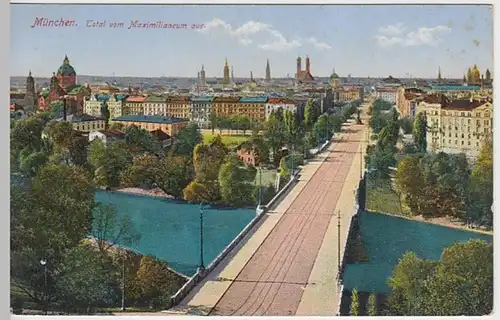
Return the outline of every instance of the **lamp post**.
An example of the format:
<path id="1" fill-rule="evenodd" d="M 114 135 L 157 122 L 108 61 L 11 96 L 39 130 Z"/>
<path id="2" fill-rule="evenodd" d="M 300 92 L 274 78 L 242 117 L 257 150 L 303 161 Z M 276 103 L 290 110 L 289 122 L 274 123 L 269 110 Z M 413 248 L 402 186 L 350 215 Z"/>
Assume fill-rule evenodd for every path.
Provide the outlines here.
<path id="1" fill-rule="evenodd" d="M 47 275 L 47 260 L 43 259 L 41 259 L 40 262 L 44 269 L 44 289 L 45 301 L 44 312 L 46 316 L 48 313 L 48 298 Z"/>
<path id="2" fill-rule="evenodd" d="M 261 206 L 262 196 L 262 168 L 259 163 L 259 182 L 258 199 L 258 208 L 262 207 Z"/>
<path id="3" fill-rule="evenodd" d="M 338 275 L 337 275 L 339 280 L 340 279 L 341 269 L 341 221 L 340 210 L 338 210 L 337 213 L 338 225 L 337 223 L 338 235 Z"/>
<path id="4" fill-rule="evenodd" d="M 69 96 L 67 95 L 63 95 L 65 96 L 59 97 L 62 99 L 63 103 L 63 120 L 66 121 L 67 121 L 67 100 Z"/>
<path id="5" fill-rule="evenodd" d="M 201 202 L 200 205 L 200 259 L 199 272 L 202 273 L 203 273 L 205 269 L 204 262 L 204 256 L 203 231 L 203 215 L 204 211 L 203 202 Z"/>
<path id="6" fill-rule="evenodd" d="M 122 260 L 122 284 L 121 282 L 122 287 L 121 307 L 121 311 L 125 311 L 125 251 L 123 251 Z M 124 250 L 123 248 L 122 250 Z"/>
<path id="7" fill-rule="evenodd" d="M 291 154 L 291 161 L 292 159 L 291 167 L 292 171 L 291 169 L 291 176 L 293 179 L 294 173 L 294 167 L 295 163 L 294 162 L 294 146 L 292 143 Z"/>

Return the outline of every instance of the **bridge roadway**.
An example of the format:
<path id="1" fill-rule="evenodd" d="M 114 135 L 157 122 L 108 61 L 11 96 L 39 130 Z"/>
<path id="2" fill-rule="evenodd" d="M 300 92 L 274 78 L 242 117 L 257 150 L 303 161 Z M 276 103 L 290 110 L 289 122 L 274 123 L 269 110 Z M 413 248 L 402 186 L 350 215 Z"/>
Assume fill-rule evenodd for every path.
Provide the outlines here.
<path id="1" fill-rule="evenodd" d="M 364 162 L 361 151 L 365 144 L 365 135 L 366 125 L 358 125 L 351 122 L 343 127 L 343 132 L 336 136 L 332 145 L 315 159 L 303 167 L 299 181 L 288 193 L 227 256 L 171 313 L 226 316 L 301 316 L 333 316 L 337 311 L 340 296 L 336 279 L 337 271 L 338 211 L 341 217 L 341 244 L 346 242 L 348 224 L 354 212 L 355 200 L 355 191 Z"/>

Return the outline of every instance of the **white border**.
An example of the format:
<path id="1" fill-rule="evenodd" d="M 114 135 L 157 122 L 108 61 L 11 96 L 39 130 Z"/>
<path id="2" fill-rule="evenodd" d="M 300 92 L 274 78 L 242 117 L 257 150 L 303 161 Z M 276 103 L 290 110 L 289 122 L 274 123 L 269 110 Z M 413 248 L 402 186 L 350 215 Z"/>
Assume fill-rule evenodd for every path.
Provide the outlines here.
<path id="1" fill-rule="evenodd" d="M 276 0 L 272 1 L 258 0 L 251 1 L 239 0 L 228 1 L 224 0 L 186 0 L 182 1 L 148 0 L 96 0 L 92 1 L 78 0 L 69 1 L 57 0 L 46 1 L 40 0 L 11 0 L 11 4 L 22 3 L 41 4 L 45 3 L 62 4 L 237 4 L 306 4 L 310 5 L 317 4 L 431 4 L 435 5 L 450 4 L 487 4 L 492 5 L 493 1 L 442 0 L 438 2 L 430 0 L 384 1 L 372 0 L 356 1 L 322 0 L 296 1 Z M 3 219 L 8 220 L 1 224 L 2 244 L 3 261 L 2 266 L 2 282 L 0 314 L 0 318 L 8 319 L 10 313 L 9 284 L 10 280 L 9 275 L 9 233 L 10 217 L 6 212 L 10 212 L 9 205 L 9 163 L 8 152 L 4 152 L 2 161 L 5 165 L 0 166 L 4 179 L 2 179 L 6 186 L 2 195 L 1 204 L 7 206 L 3 211 Z M 3 26 L 0 32 L 3 44 L 10 43 L 10 6 L 5 0 L 1 2 L 0 16 Z M 81 316 L 77 317 L 69 316 L 46 316 L 42 319 L 137 319 L 148 318 L 148 316 Z M 4 132 L 1 136 L 1 146 L 9 147 L 9 123 L 10 119 L 7 112 L 7 107 L 10 103 L 9 98 L 7 94 L 4 101 L 5 115 L 0 119 L 3 123 L 1 127 Z M 500 112 L 494 112 L 494 145 L 495 155 L 500 149 L 497 126 L 500 120 Z M 500 300 L 500 276 L 496 276 L 494 282 L 495 286 L 494 309 L 493 315 L 497 311 Z M 2 66 L 1 70 L 8 70 L 10 51 L 4 44 L 1 48 L 2 59 L 1 60 Z M 500 170 L 494 162 L 494 179 L 495 185 L 494 198 L 496 199 L 499 191 L 496 187 L 500 174 Z M 9 92 L 10 86 L 10 79 L 6 77 L 2 81 L 3 93 Z M 498 246 L 494 246 L 495 254 L 495 266 L 499 265 Z M 12 319 L 25 319 L 42 318 L 33 316 L 12 316 Z M 500 75 L 500 68 L 494 62 L 493 75 Z M 500 34 L 499 23 L 494 23 L 494 35 Z M 494 84 L 494 92 L 498 92 L 500 85 L 500 77 Z M 494 20 L 498 20 L 500 16 L 497 10 L 493 10 Z M 499 228 L 498 217 L 494 222 L 494 229 Z M 273 317 L 277 319 L 288 319 L 291 317 Z M 378 319 L 374 317 L 358 317 L 365 319 Z M 194 318 L 180 316 L 180 320 Z M 313 317 L 319 319 L 330 319 L 330 317 Z M 464 317 L 448 317 L 452 319 L 464 319 Z M 494 41 L 495 51 L 496 52 L 498 41 Z M 428 317 L 432 319 L 441 319 L 438 317 Z M 483 318 L 494 318 L 491 315 Z M 158 318 L 171 318 L 161 316 Z M 272 317 L 261 317 L 270 319 Z M 399 317 L 388 317 L 397 319 Z M 481 317 L 472 317 L 479 319 Z"/>

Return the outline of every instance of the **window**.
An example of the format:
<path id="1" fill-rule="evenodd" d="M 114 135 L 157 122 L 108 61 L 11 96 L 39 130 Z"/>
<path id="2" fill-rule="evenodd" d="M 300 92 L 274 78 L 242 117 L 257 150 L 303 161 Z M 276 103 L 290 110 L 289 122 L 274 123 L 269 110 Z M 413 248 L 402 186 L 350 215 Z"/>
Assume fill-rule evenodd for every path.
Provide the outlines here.
<path id="1" fill-rule="evenodd" d="M 462 145 L 464 145 L 464 141 L 462 139 L 461 144 Z"/>
<path id="2" fill-rule="evenodd" d="M 485 117 L 490 117 L 490 112 L 489 111 L 485 111 Z"/>
<path id="3" fill-rule="evenodd" d="M 489 125 L 489 120 L 484 120 L 484 125 L 487 126 Z"/>
<path id="4" fill-rule="evenodd" d="M 444 139 L 443 139 L 443 143 L 444 145 L 446 140 Z"/>
<path id="5" fill-rule="evenodd" d="M 467 123 L 470 124 L 471 124 L 471 119 L 468 119 Z"/>
<path id="6" fill-rule="evenodd" d="M 476 126 L 480 127 L 478 126 L 482 125 L 480 124 L 480 120 L 476 120 Z"/>
<path id="7" fill-rule="evenodd" d="M 465 115 L 465 113 L 463 112 L 461 112 L 461 116 L 464 117 Z"/>
<path id="8" fill-rule="evenodd" d="M 458 140 L 455 140 L 455 145 L 457 145 L 458 144 Z"/>
<path id="9" fill-rule="evenodd" d="M 449 144 L 451 144 L 451 138 L 449 141 Z"/>
<path id="10" fill-rule="evenodd" d="M 464 133 L 462 133 L 461 136 L 461 138 L 464 138 Z"/>
<path id="11" fill-rule="evenodd" d="M 468 141 L 468 145 L 470 146 L 471 145 L 471 141 Z"/>

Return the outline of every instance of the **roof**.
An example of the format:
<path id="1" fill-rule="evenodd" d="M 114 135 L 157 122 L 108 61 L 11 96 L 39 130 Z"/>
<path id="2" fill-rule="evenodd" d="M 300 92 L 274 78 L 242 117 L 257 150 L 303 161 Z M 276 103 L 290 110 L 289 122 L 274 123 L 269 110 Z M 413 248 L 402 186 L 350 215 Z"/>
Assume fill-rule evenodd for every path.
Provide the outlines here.
<path id="1" fill-rule="evenodd" d="M 215 103 L 236 103 L 241 99 L 238 97 L 215 97 L 212 102 Z"/>
<path id="2" fill-rule="evenodd" d="M 82 91 L 86 89 L 85 86 L 81 85 L 76 85 L 69 88 L 68 89 L 68 94 L 71 95 L 75 95 L 82 92 Z"/>
<path id="3" fill-rule="evenodd" d="M 477 86 L 451 85 L 429 85 L 430 89 L 434 91 L 472 91 L 481 90 L 481 86 Z"/>
<path id="4" fill-rule="evenodd" d="M 164 103 L 166 102 L 166 98 L 164 97 L 151 95 L 147 97 L 144 102 L 151 102 L 160 103 Z"/>
<path id="5" fill-rule="evenodd" d="M 488 102 L 483 101 L 473 100 L 474 101 L 468 100 L 464 100 L 460 99 L 458 100 L 453 100 L 442 107 L 442 109 L 450 110 L 469 111 L 474 109 Z"/>
<path id="6" fill-rule="evenodd" d="M 82 122 L 95 121 L 102 120 L 104 121 L 105 119 L 101 117 L 96 117 L 84 114 L 80 115 L 76 115 L 72 114 L 71 115 L 67 115 L 67 120 L 65 121 L 72 122 Z M 59 121 L 63 121 L 63 119 L 62 117 L 57 119 Z"/>
<path id="7" fill-rule="evenodd" d="M 185 96 L 171 96 L 167 98 L 166 101 L 170 103 L 179 103 L 184 104 L 189 102 L 189 98 Z"/>
<path id="8" fill-rule="evenodd" d="M 141 103 L 145 101 L 146 99 L 146 97 L 142 96 L 130 96 L 126 98 L 126 102 L 132 102 Z"/>
<path id="9" fill-rule="evenodd" d="M 113 121 L 130 122 L 156 123 L 164 124 L 168 124 L 185 122 L 186 120 L 178 118 L 169 117 L 163 116 L 156 116 L 136 115 L 124 115 L 113 119 Z"/>
<path id="10" fill-rule="evenodd" d="M 57 72 L 58 76 L 60 74 L 64 76 L 76 76 L 76 73 L 73 67 L 70 65 L 69 60 L 67 56 L 66 55 L 62 65 L 59 68 Z"/>
<path id="11" fill-rule="evenodd" d="M 159 129 L 151 131 L 150 132 L 150 133 L 153 137 L 154 138 L 158 141 L 163 141 L 171 139 L 171 136 L 169 135 L 165 132 Z"/>
<path id="12" fill-rule="evenodd" d="M 205 103 L 212 102 L 214 98 L 211 96 L 207 96 L 205 97 L 193 97 L 192 96 L 191 101 L 194 102 L 200 103 L 207 102 Z"/>
<path id="13" fill-rule="evenodd" d="M 124 138 L 126 134 L 118 130 L 106 130 L 108 131 L 102 130 L 97 131 L 103 134 L 107 137 L 122 138 Z"/>
<path id="14" fill-rule="evenodd" d="M 295 104 L 295 101 L 291 100 L 292 99 L 282 98 L 269 98 L 267 102 L 267 103 L 272 104 Z"/>
<path id="15" fill-rule="evenodd" d="M 241 103 L 263 103 L 267 102 L 268 98 L 269 97 L 243 97 L 238 101 Z"/>
<path id="16" fill-rule="evenodd" d="M 426 96 L 423 101 L 426 103 L 431 104 L 446 104 L 447 100 L 446 97 L 441 94 L 437 95 L 438 94 L 432 94 Z"/>

